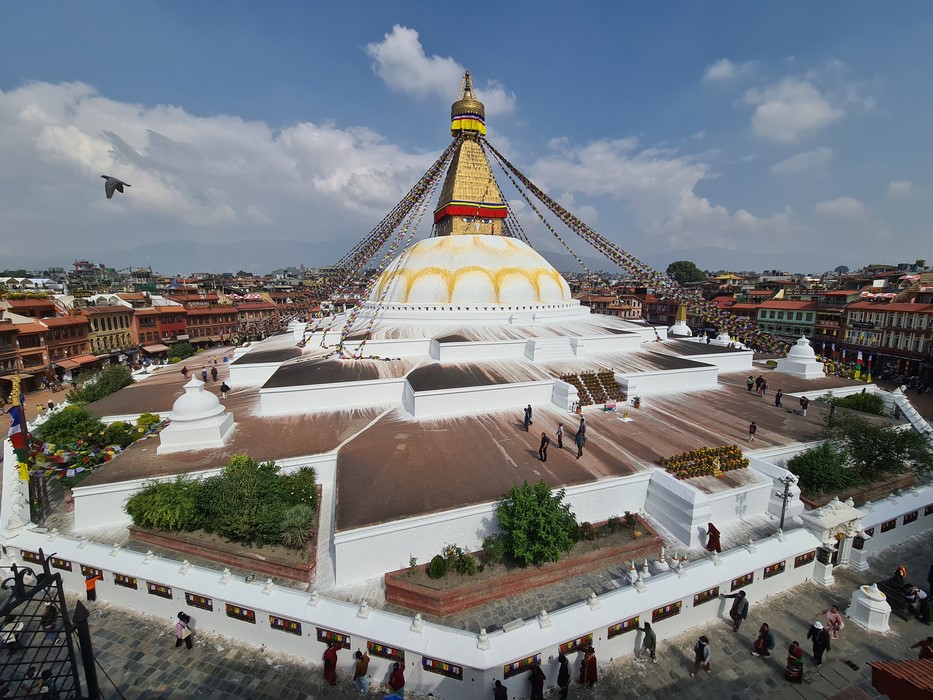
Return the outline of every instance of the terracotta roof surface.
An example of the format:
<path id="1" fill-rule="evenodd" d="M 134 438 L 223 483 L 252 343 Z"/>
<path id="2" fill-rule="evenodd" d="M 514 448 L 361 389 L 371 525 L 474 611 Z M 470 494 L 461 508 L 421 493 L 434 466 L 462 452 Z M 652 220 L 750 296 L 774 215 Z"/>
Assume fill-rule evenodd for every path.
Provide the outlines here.
<path id="1" fill-rule="evenodd" d="M 856 302 L 845 307 L 848 309 L 882 311 L 925 313 L 929 313 L 933 312 L 933 304 L 889 303 Z"/>

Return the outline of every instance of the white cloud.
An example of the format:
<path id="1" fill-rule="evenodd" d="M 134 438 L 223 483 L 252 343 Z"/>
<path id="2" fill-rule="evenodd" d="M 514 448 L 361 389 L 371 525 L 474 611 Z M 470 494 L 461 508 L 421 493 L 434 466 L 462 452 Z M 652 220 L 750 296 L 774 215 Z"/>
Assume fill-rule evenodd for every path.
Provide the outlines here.
<path id="1" fill-rule="evenodd" d="M 854 198 L 846 196 L 841 196 L 835 199 L 818 202 L 814 207 L 814 213 L 818 216 L 833 218 L 861 218 L 867 215 L 867 209 L 863 203 Z"/>
<path id="2" fill-rule="evenodd" d="M 723 58 L 718 60 L 706 68 L 703 78 L 705 82 L 728 81 L 751 73 L 754 69 L 755 65 L 755 61 L 750 61 L 742 63 L 736 63 L 727 58 Z"/>
<path id="3" fill-rule="evenodd" d="M 771 166 L 770 172 L 774 174 L 823 173 L 834 156 L 832 149 L 825 147 L 818 148 L 796 154 Z"/>
<path id="4" fill-rule="evenodd" d="M 887 184 L 886 193 L 889 197 L 897 197 L 901 198 L 910 196 L 913 188 L 913 184 L 911 180 L 902 180 L 898 181 L 892 181 Z"/>
<path id="5" fill-rule="evenodd" d="M 786 143 L 792 143 L 837 121 L 846 114 L 841 107 L 835 106 L 808 80 L 793 77 L 789 77 L 763 90 L 751 89 L 744 94 L 744 99 L 747 104 L 755 106 L 752 121 L 753 130 L 757 135 L 773 140 Z"/>
<path id="6" fill-rule="evenodd" d="M 385 34 L 383 41 L 367 44 L 366 53 L 374 60 L 373 69 L 389 88 L 418 98 L 435 97 L 451 102 L 455 99 L 461 83 L 465 68 L 452 57 L 426 56 L 417 31 L 400 25 L 395 25 L 390 33 Z M 491 80 L 479 85 L 474 77 L 474 86 L 488 114 L 506 114 L 514 111 L 516 100 L 515 95 L 498 82 Z"/>
<path id="7" fill-rule="evenodd" d="M 355 219 L 362 236 L 405 192 L 434 159 L 436 154 L 409 153 L 368 129 L 341 129 L 330 124 L 298 123 L 278 131 L 261 121 L 246 121 L 229 115 L 197 117 L 178 107 L 120 103 L 106 98 L 85 84 L 32 83 L 0 94 L 0 207 L 9 230 L 43 239 L 43 253 L 59 251 L 63 257 L 132 247 L 156 240 L 184 238 L 206 242 L 262 237 L 325 241 L 339 236 L 333 224 L 352 225 Z M 108 201 L 104 198 L 102 174 L 112 174 L 130 183 L 132 188 Z M 0 242 L 0 256 L 10 252 L 9 241 Z"/>
<path id="8" fill-rule="evenodd" d="M 697 194 L 699 182 L 717 177 L 709 163 L 665 149 L 634 150 L 631 139 L 606 139 L 575 146 L 566 140 L 555 140 L 550 144 L 552 151 L 527 168 L 532 180 L 546 191 L 561 192 L 561 200 L 573 203 L 582 216 L 583 207 L 577 196 L 604 197 L 623 202 L 639 234 L 656 238 L 655 244 L 672 248 L 709 247 L 714 246 L 735 249 L 742 245 L 765 242 L 776 236 L 797 237 L 805 232 L 805 227 L 795 225 L 788 210 L 765 217 L 758 217 L 742 209 L 732 213 L 725 207 Z"/>

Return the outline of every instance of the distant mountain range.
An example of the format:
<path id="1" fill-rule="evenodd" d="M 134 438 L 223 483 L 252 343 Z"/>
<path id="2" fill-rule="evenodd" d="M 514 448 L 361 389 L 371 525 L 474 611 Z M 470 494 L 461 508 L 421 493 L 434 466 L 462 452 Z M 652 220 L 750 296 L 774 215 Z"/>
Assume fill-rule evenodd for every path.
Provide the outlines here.
<path id="1" fill-rule="evenodd" d="M 166 275 L 181 275 L 196 272 L 236 272 L 242 270 L 259 276 L 276 269 L 299 266 L 316 267 L 334 264 L 352 247 L 352 242 L 337 239 L 321 242 L 286 240 L 259 240 L 225 241 L 210 244 L 185 241 L 162 241 L 124 250 L 115 250 L 108 253 L 105 259 L 95 260 L 113 268 L 147 267 Z M 859 265 L 849 259 L 815 255 L 807 256 L 804 268 L 800 252 L 770 253 L 729 250 L 713 247 L 648 254 L 640 258 L 643 263 L 663 272 L 671 262 L 688 259 L 704 270 L 758 271 L 778 269 L 790 272 L 819 273 L 831 270 L 840 265 L 847 265 L 855 269 Z M 580 272 L 580 267 L 570 254 L 544 250 L 540 253 L 559 271 Z M 20 262 L 28 269 L 42 270 L 54 265 L 70 269 L 70 262 L 50 255 Z M 590 255 L 580 257 L 591 271 L 619 272 L 619 268 L 607 260 Z"/>

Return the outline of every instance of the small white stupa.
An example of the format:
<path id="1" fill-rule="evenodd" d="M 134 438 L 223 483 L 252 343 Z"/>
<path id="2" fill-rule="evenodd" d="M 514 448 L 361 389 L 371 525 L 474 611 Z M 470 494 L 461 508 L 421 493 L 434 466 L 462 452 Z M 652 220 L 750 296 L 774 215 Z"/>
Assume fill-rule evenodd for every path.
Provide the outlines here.
<path id="1" fill-rule="evenodd" d="M 686 307 L 681 304 L 678 308 L 675 317 L 675 323 L 668 330 L 668 336 L 681 337 L 693 337 L 693 332 L 686 323 Z"/>
<path id="2" fill-rule="evenodd" d="M 786 357 L 778 360 L 776 371 L 800 378 L 807 379 L 816 379 L 824 376 L 823 364 L 818 361 L 808 339 L 802 336 L 789 351 Z"/>
<path id="3" fill-rule="evenodd" d="M 157 450 L 158 454 L 223 447 L 232 433 L 235 423 L 232 414 L 226 412 L 215 394 L 205 390 L 203 382 L 193 377 L 184 387 L 185 393 L 176 400 L 169 417 L 171 422 L 160 434 L 160 445 Z"/>

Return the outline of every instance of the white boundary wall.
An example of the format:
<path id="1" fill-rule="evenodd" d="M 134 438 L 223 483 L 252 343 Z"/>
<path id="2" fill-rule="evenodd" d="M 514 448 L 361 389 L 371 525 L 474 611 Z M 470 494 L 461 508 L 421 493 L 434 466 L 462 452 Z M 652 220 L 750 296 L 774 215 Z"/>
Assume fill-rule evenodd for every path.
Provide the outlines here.
<path id="1" fill-rule="evenodd" d="M 615 377 L 630 398 L 636 396 L 655 395 L 717 388 L 719 368 L 713 365 L 699 363 L 700 366 L 673 370 L 665 370 L 625 373 L 616 372 Z"/>
<path id="2" fill-rule="evenodd" d="M 551 402 L 554 380 L 543 381 L 460 387 L 448 389 L 419 391 L 415 392 L 405 381 L 402 403 L 407 412 L 417 418 L 428 418 L 446 415 L 494 411 L 512 408 L 518 409 L 528 404 L 543 404 Z"/>
<path id="3" fill-rule="evenodd" d="M 899 494 L 894 494 L 876 503 L 868 502 L 858 509 L 866 514 L 861 518 L 861 530 L 874 529 L 870 539 L 866 540 L 862 551 L 864 556 L 869 556 L 909 538 L 933 529 L 933 486 L 921 485 L 910 488 Z M 881 532 L 883 524 L 888 528 L 886 532 Z"/>
<path id="4" fill-rule="evenodd" d="M 403 377 L 355 382 L 305 385 L 287 387 L 265 388 L 259 390 L 261 416 L 271 416 L 310 412 L 317 409 L 328 410 L 374 406 L 401 403 L 407 380 Z"/>

